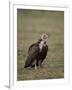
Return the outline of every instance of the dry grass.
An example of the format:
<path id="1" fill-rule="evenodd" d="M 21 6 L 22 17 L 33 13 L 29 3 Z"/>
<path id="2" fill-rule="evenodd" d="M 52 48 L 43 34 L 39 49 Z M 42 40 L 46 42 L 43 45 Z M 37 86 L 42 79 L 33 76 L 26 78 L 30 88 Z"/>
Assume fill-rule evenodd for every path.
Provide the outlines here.
<path id="1" fill-rule="evenodd" d="M 18 15 L 17 20 L 17 80 L 32 80 L 47 79 L 64 78 L 64 12 L 60 11 L 41 11 L 25 10 L 18 10 L 17 13 L 17 17 Z M 43 68 L 39 68 L 36 70 L 33 69 L 35 68 L 30 68 L 24 69 L 24 65 L 27 52 L 28 48 L 32 43 L 36 42 L 38 38 L 40 38 L 43 32 L 48 33 L 49 37 L 48 43 L 49 49 L 48 54 L 44 62 L 43 63 Z"/>

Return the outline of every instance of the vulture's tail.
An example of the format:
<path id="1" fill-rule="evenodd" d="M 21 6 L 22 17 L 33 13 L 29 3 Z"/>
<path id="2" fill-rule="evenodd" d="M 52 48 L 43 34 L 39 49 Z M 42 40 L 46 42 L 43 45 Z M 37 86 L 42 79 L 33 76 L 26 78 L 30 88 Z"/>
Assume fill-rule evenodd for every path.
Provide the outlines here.
<path id="1" fill-rule="evenodd" d="M 31 60 L 30 56 L 27 56 L 25 63 L 24 68 L 26 68 L 30 66 L 32 62 L 32 58 Z"/>

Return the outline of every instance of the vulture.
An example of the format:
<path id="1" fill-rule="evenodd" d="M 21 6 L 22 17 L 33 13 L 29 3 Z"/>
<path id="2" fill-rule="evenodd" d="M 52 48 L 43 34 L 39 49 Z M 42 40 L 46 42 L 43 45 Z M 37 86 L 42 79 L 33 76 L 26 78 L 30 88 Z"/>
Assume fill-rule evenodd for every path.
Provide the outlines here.
<path id="1" fill-rule="evenodd" d="M 24 68 L 31 67 L 35 67 L 36 70 L 38 65 L 39 66 L 41 67 L 43 62 L 47 55 L 48 49 L 47 40 L 48 42 L 48 35 L 46 34 L 42 34 L 42 35 L 38 41 L 30 46 L 28 50 L 26 59 L 25 63 Z"/>

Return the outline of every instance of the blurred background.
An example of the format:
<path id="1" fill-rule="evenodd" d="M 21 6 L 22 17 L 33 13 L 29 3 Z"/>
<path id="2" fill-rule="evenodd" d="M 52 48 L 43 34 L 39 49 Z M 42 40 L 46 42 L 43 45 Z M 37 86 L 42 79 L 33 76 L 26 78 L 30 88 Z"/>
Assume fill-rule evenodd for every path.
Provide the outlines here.
<path id="1" fill-rule="evenodd" d="M 48 79 L 55 79 L 64 78 L 64 12 L 62 11 L 57 11 L 35 10 L 18 9 L 17 12 L 17 80 L 31 80 Z M 30 45 L 34 43 L 40 38 L 43 33 L 47 33 L 49 36 L 48 43 L 47 43 L 49 48 L 47 56 L 43 63 L 43 68 L 38 68 L 36 71 L 34 68 L 30 68 L 24 69 L 25 59 L 26 59 L 27 51 Z"/>

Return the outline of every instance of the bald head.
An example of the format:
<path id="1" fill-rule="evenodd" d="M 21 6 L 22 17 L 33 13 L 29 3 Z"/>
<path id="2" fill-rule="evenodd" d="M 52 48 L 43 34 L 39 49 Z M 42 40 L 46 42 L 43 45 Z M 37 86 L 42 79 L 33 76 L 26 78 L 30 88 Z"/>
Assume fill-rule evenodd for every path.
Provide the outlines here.
<path id="1" fill-rule="evenodd" d="M 44 33 L 43 35 L 42 33 L 41 39 L 45 42 L 47 42 L 48 38 L 48 34 Z"/>

